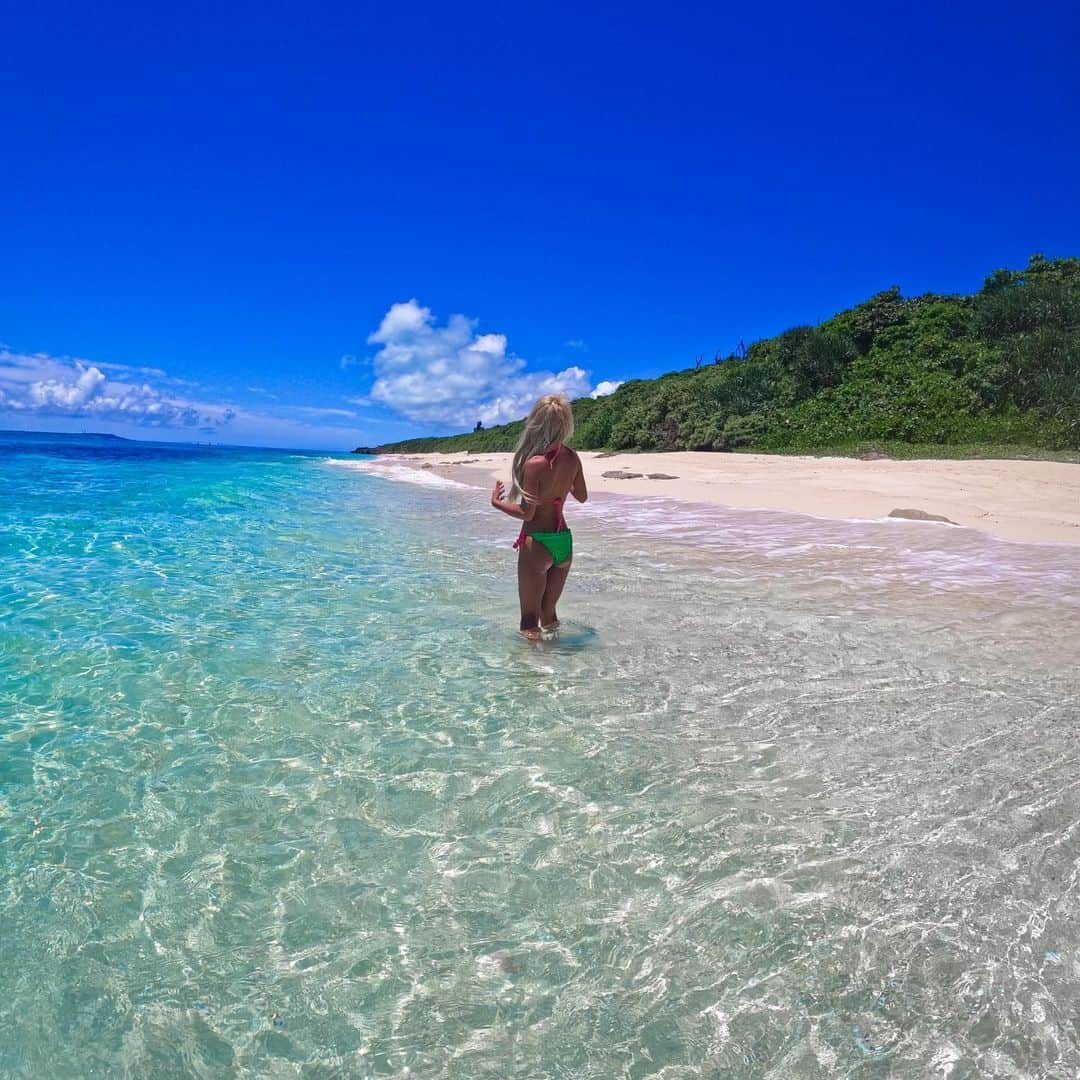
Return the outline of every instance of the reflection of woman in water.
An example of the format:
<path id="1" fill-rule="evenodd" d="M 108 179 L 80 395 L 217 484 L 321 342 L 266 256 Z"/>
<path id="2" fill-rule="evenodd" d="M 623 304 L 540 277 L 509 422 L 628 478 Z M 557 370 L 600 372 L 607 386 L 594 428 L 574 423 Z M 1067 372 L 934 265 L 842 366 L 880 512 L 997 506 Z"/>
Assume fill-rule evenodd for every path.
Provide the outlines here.
<path id="1" fill-rule="evenodd" d="M 521 611 L 520 632 L 529 639 L 538 640 L 542 631 L 558 628 L 556 608 L 572 563 L 572 535 L 563 518 L 563 504 L 568 493 L 581 503 L 588 498 L 580 457 L 564 443 L 574 433 L 571 407 L 565 396 L 553 394 L 539 398 L 528 417 L 513 458 L 511 491 L 507 500 L 502 483 L 496 482 L 491 499 L 492 506 L 524 523 L 514 547 L 518 550 L 518 583 Z"/>

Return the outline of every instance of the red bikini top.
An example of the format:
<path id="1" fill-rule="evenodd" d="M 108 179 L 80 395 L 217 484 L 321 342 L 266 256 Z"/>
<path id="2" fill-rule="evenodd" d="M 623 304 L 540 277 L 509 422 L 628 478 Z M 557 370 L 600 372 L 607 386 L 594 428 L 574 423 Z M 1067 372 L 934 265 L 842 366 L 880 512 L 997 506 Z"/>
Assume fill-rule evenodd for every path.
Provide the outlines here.
<path id="1" fill-rule="evenodd" d="M 566 527 L 562 508 L 566 497 L 559 497 L 551 500 L 537 501 L 537 505 L 552 505 L 556 510 L 555 532 L 562 532 Z M 548 461 L 549 468 L 553 466 L 562 449 L 562 443 L 557 443 L 542 456 Z M 523 524 L 519 535 L 513 546 L 515 550 L 520 548 L 524 542 L 527 535 L 525 525 Z"/>

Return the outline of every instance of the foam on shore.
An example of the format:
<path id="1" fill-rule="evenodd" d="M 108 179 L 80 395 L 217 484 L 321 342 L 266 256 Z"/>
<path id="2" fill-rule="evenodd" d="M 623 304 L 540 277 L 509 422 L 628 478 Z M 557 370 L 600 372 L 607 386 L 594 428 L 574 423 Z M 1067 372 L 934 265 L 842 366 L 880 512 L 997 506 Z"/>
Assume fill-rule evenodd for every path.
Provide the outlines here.
<path id="1" fill-rule="evenodd" d="M 470 485 L 464 484 L 430 470 L 403 465 L 387 458 L 381 458 L 354 460 L 345 460 L 338 458 L 328 458 L 326 463 L 396 482 L 429 487 L 468 489 Z"/>

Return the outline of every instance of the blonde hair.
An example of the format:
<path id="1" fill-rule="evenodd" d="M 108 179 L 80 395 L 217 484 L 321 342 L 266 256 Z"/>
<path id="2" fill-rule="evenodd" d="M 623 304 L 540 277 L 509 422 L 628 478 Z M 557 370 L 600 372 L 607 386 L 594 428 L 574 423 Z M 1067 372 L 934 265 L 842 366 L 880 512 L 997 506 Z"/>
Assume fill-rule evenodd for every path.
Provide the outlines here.
<path id="1" fill-rule="evenodd" d="M 525 465 L 530 457 L 544 453 L 557 444 L 564 443 L 572 436 L 574 429 L 573 413 L 568 399 L 562 394 L 547 394 L 538 400 L 526 419 L 524 429 L 515 449 L 511 473 L 511 487 L 509 497 L 511 502 L 520 495 L 527 500 L 531 497 L 524 492 L 524 477 Z"/>

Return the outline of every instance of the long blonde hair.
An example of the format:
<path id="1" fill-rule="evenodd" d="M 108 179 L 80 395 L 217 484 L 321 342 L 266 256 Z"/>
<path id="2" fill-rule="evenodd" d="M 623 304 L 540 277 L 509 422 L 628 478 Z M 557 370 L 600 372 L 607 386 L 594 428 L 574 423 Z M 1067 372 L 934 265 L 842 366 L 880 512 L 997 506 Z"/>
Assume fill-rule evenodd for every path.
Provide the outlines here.
<path id="1" fill-rule="evenodd" d="M 557 444 L 564 443 L 572 436 L 574 429 L 573 413 L 569 401 L 564 394 L 547 394 L 538 400 L 526 419 L 524 429 L 515 449 L 511 473 L 510 502 L 520 495 L 528 500 L 531 496 L 524 492 L 524 466 L 530 457 L 545 453 Z"/>

